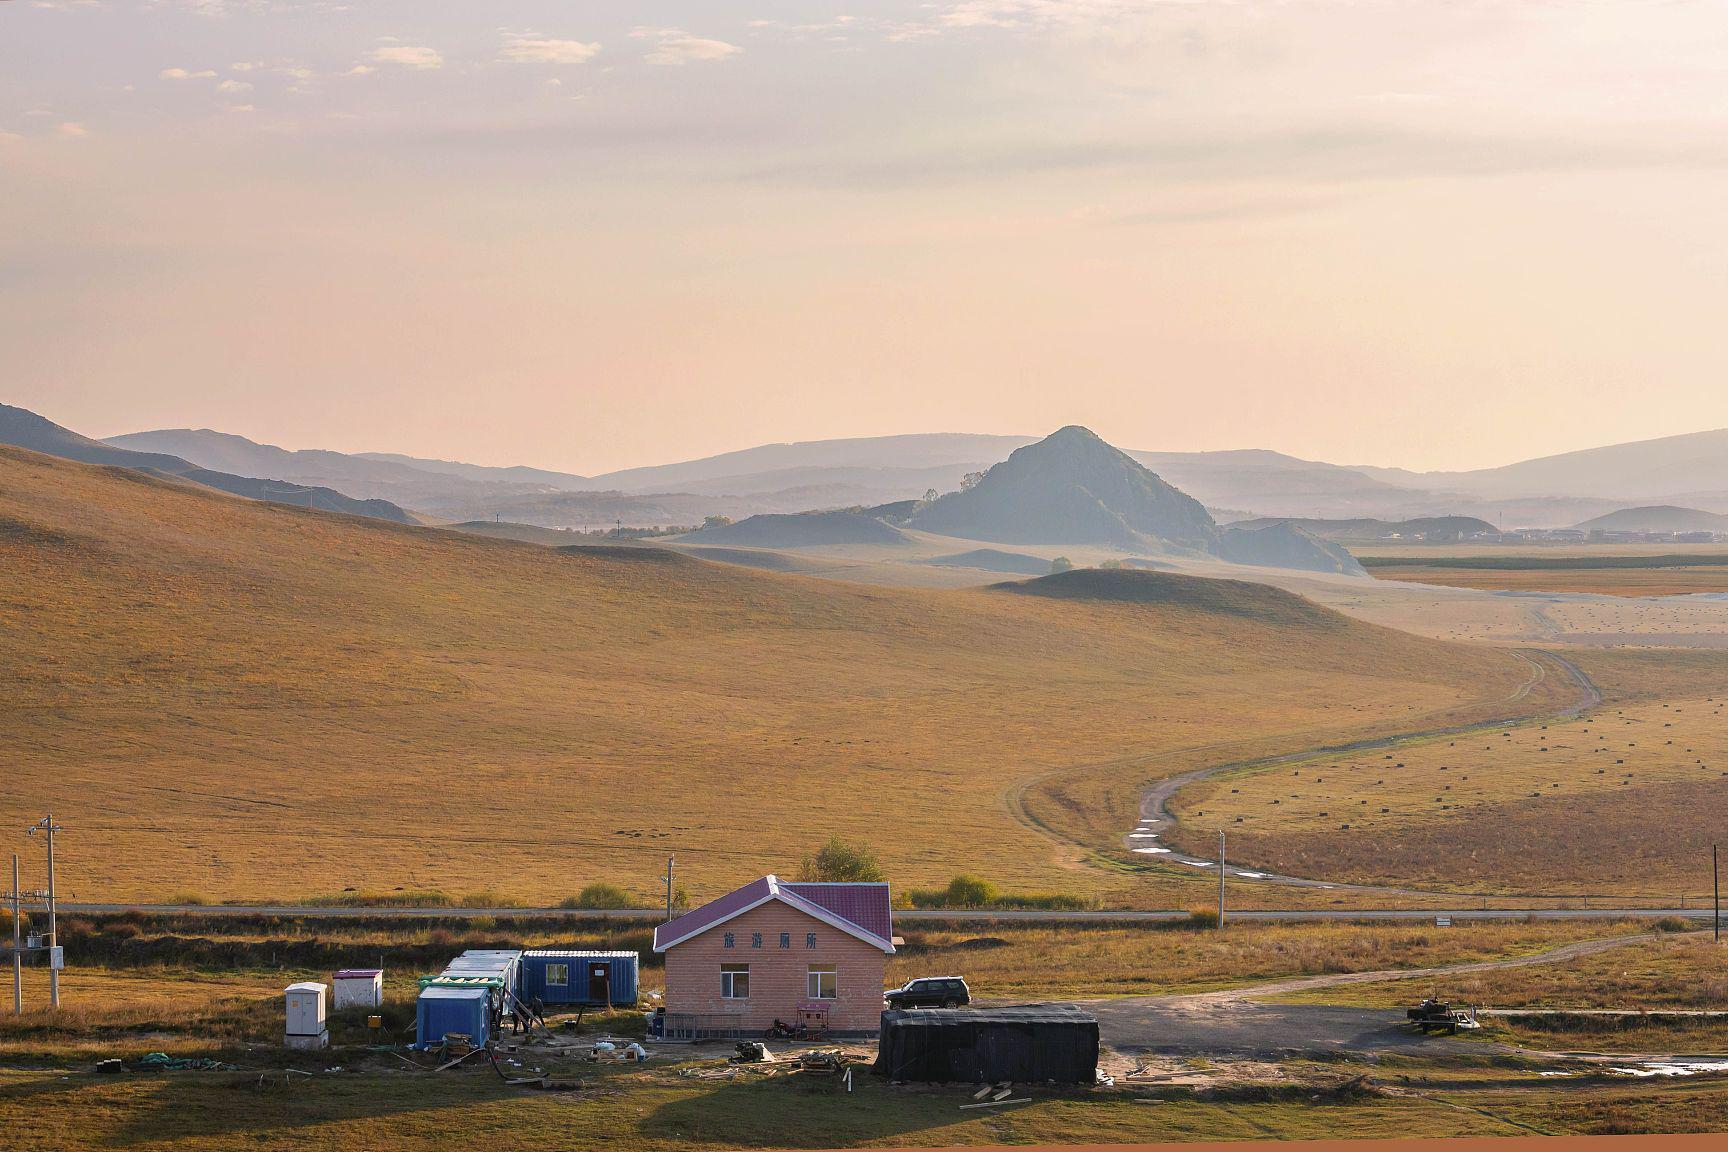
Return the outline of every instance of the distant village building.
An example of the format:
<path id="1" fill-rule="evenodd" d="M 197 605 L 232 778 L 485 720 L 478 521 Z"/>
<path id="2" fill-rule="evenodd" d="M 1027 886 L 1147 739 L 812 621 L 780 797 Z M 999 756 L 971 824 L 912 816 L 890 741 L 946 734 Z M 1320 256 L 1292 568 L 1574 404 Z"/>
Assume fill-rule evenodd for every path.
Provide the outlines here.
<path id="1" fill-rule="evenodd" d="M 879 1027 L 888 957 L 895 952 L 889 886 L 885 883 L 787 883 L 770 874 L 656 928 L 653 949 L 665 956 L 665 1034 L 669 1039 L 759 1035 L 777 1021 L 816 1020 L 837 1033 L 874 1033 Z"/>

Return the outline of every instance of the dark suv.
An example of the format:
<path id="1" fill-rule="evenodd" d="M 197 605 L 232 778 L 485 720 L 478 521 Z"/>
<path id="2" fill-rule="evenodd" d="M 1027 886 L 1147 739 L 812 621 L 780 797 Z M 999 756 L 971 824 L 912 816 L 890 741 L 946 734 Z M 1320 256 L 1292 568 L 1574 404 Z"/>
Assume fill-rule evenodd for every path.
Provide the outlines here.
<path id="1" fill-rule="evenodd" d="M 890 1009 L 934 1008 L 956 1008 L 970 1003 L 970 993 L 964 979 L 956 977 L 915 978 L 901 988 L 886 992 L 884 998 Z"/>

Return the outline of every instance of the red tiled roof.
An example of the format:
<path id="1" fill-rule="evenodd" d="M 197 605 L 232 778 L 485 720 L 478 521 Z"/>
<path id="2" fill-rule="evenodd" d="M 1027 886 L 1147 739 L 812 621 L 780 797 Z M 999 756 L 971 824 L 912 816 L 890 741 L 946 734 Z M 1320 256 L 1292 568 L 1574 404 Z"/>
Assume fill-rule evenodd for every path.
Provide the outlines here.
<path id="1" fill-rule="evenodd" d="M 654 929 L 654 951 L 662 952 L 770 900 L 779 900 L 888 952 L 893 952 L 889 886 L 885 883 L 830 884 L 826 883 L 783 883 L 770 874 Z"/>

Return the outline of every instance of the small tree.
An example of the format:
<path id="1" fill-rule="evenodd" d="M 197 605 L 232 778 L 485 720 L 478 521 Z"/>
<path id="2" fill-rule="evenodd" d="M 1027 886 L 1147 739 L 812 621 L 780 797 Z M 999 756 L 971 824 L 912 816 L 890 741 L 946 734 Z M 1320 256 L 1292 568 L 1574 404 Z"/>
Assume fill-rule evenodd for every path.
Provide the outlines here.
<path id="1" fill-rule="evenodd" d="M 1120 570 L 1125 568 L 1123 561 L 1119 559 L 1109 559 L 1102 562 L 1099 567 L 1104 570 Z"/>
<path id="2" fill-rule="evenodd" d="M 561 906 L 569 908 L 594 909 L 623 909 L 631 907 L 633 902 L 629 894 L 619 886 L 605 882 L 595 882 L 586 886 L 573 898 L 566 899 Z"/>
<path id="3" fill-rule="evenodd" d="M 812 856 L 805 856 L 801 862 L 798 877 L 803 881 L 838 882 L 879 882 L 885 879 L 885 875 L 873 853 L 866 848 L 849 844 L 835 835 Z"/>
<path id="4" fill-rule="evenodd" d="M 926 504 L 933 502 L 939 498 L 937 490 L 933 488 L 929 488 L 924 495 L 923 500 Z"/>
<path id="5" fill-rule="evenodd" d="M 715 528 L 727 526 L 733 524 L 732 518 L 722 515 L 709 515 L 704 518 L 703 528 Z"/>
<path id="6" fill-rule="evenodd" d="M 1074 567 L 1073 562 L 1065 556 L 1057 556 L 1051 563 L 1050 570 L 1052 574 L 1060 573 L 1071 571 Z"/>
<path id="7" fill-rule="evenodd" d="M 949 906 L 974 908 L 989 905 L 997 900 L 999 893 L 995 886 L 978 876 L 969 874 L 960 874 L 953 877 L 946 891 L 946 902 Z"/>
<path id="8" fill-rule="evenodd" d="M 974 487 L 984 479 L 988 472 L 979 471 L 966 474 L 962 477 L 960 491 L 968 491 Z"/>

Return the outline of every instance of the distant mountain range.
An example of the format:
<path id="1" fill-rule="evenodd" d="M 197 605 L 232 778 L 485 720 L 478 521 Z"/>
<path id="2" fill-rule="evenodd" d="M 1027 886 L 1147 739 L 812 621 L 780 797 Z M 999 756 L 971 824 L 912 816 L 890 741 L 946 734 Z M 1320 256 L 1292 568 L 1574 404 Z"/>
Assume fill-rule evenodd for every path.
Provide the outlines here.
<path id="1" fill-rule="evenodd" d="M 168 476 L 251 499 L 296 505 L 405 523 L 414 521 L 401 507 L 382 499 L 357 500 L 331 488 L 234 474 L 199 465 L 169 453 L 134 451 L 85 437 L 25 409 L 0 404 L 0 443 L 80 462 L 139 470 L 152 474 Z"/>
<path id="2" fill-rule="evenodd" d="M 770 444 L 693 460 L 589 476 L 532 467 L 495 467 L 387 453 L 293 452 L 211 430 L 175 429 L 114 437 L 109 445 L 168 455 L 210 470 L 334 489 L 352 497 L 383 499 L 432 516 L 458 520 L 515 519 L 547 527 L 694 524 L 711 515 L 733 517 L 878 505 L 956 491 L 967 474 L 983 472 L 1036 440 L 1029 436 L 922 434 Z M 1164 481 L 1212 510 L 1217 520 L 1370 519 L 1394 522 L 1437 516 L 1467 516 L 1504 528 L 1569 526 L 1633 505 L 1668 504 L 1728 514 L 1728 429 L 1554 455 L 1498 468 L 1459 472 L 1429 472 L 1324 463 L 1264 450 L 1196 452 L 1127 451 Z"/>

